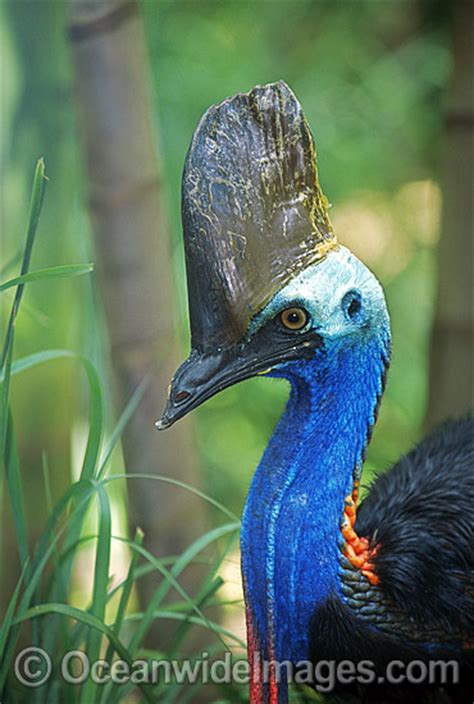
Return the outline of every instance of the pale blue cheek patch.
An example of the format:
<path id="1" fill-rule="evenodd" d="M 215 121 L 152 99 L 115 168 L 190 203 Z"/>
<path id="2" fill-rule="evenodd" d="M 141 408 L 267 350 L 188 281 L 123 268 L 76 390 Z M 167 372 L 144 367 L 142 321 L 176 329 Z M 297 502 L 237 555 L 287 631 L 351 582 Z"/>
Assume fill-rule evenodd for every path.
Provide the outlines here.
<path id="1" fill-rule="evenodd" d="M 322 261 L 309 267 L 283 288 L 265 308 L 251 321 L 247 335 L 247 339 L 285 308 L 296 306 L 304 307 L 308 312 L 312 321 L 312 329 L 319 334 L 333 338 L 341 337 L 362 328 L 372 327 L 377 330 L 389 325 L 388 313 L 382 288 L 376 278 L 365 265 L 361 262 L 345 247 L 342 247 L 331 253 Z M 362 307 L 360 316 L 353 322 L 345 314 L 343 305 L 344 297 L 353 290 L 360 298 Z"/>

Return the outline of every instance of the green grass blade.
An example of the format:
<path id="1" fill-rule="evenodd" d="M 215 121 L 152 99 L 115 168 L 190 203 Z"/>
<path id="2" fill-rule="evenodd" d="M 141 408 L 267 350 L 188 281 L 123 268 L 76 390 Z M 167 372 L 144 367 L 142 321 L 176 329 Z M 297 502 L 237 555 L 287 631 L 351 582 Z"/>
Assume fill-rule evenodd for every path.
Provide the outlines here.
<path id="1" fill-rule="evenodd" d="M 20 273 L 21 276 L 28 272 L 34 242 L 46 188 L 47 180 L 45 173 L 44 161 L 41 158 L 36 165 L 33 182 L 32 194 L 30 202 L 29 215 L 26 237 L 26 241 Z M 8 323 L 1 358 L 0 367 L 3 369 L 9 350 L 13 343 L 14 322 L 18 312 L 24 288 L 24 284 L 20 284 L 16 291 Z"/>
<path id="2" fill-rule="evenodd" d="M 0 663 L 3 659 L 3 656 L 9 633 L 10 628 L 13 622 L 14 614 L 20 591 L 25 575 L 27 564 L 24 564 L 21 574 L 11 598 L 10 599 L 3 621 L 0 627 Z"/>
<path id="3" fill-rule="evenodd" d="M 87 376 L 89 389 L 89 433 L 80 478 L 83 482 L 94 479 L 99 457 L 103 427 L 103 416 L 102 393 L 98 374 L 93 364 L 84 356 L 76 357 L 81 361 Z M 74 519 L 70 522 L 64 545 L 66 550 L 80 538 L 84 521 L 88 508 L 88 503 L 85 503 L 81 511 L 75 512 Z M 71 553 L 70 558 L 64 563 L 62 576 L 62 580 L 67 592 L 71 576 L 74 553 Z M 67 598 L 67 593 L 63 593 L 63 599 Z"/>
<path id="4" fill-rule="evenodd" d="M 199 592 L 196 598 L 196 603 L 200 610 L 204 612 L 204 610 L 209 604 L 212 597 L 224 584 L 224 581 L 220 576 L 212 581 L 208 581 Z M 192 626 L 190 619 L 184 621 L 173 635 L 173 641 L 167 649 L 167 656 L 171 658 L 175 657 L 181 644 Z M 185 604 L 188 615 L 191 615 L 189 608 Z"/>
<path id="5" fill-rule="evenodd" d="M 97 475 L 100 480 L 104 474 L 113 451 L 121 436 L 126 426 L 139 404 L 150 382 L 150 376 L 147 375 L 133 393 L 119 419 L 112 433 L 101 458 Z"/>
<path id="6" fill-rule="evenodd" d="M 0 364 L 1 385 L 0 390 L 0 439 L 2 460 L 4 460 L 4 452 L 7 434 L 8 416 L 8 402 L 13 350 L 14 325 L 21 301 L 24 285 L 19 285 L 16 291 L 11 310 L 3 345 Z M 20 274 L 24 276 L 28 271 L 34 241 L 45 192 L 46 180 L 44 169 L 44 163 L 42 159 L 37 162 L 34 176 L 32 193 L 30 202 L 29 215 L 25 246 Z"/>
<path id="7" fill-rule="evenodd" d="M 61 568 L 61 553 L 56 544 L 52 555 L 53 569 L 51 569 L 48 582 L 42 590 L 43 596 L 42 600 L 51 601 L 57 601 L 57 595 L 66 592 L 66 587 L 63 581 L 63 574 Z M 54 643 L 67 643 L 68 639 L 68 632 L 64 619 L 56 618 L 56 622 L 50 623 L 48 629 L 42 632 L 41 645 L 47 652 L 53 652 L 54 647 Z M 43 478 L 48 516 L 52 515 L 54 511 L 54 506 L 52 495 L 49 467 L 46 453 L 43 453 L 42 459 L 43 473 Z M 38 593 L 33 600 L 36 603 L 40 603 L 40 597 Z"/>
<path id="8" fill-rule="evenodd" d="M 227 535 L 238 533 L 240 526 L 240 522 L 235 522 L 220 526 L 209 531 L 194 541 L 178 558 L 171 571 L 176 578 L 193 560 L 197 555 L 212 543 Z"/>
<path id="9" fill-rule="evenodd" d="M 89 479 L 94 477 L 99 457 L 103 427 L 103 413 L 102 392 L 98 374 L 93 364 L 85 357 L 81 356 L 82 363 L 87 375 L 89 387 L 90 400 L 89 423 L 89 434 L 81 474 L 81 479 Z"/>
<path id="10" fill-rule="evenodd" d="M 89 428 L 89 434 L 81 472 L 81 482 L 93 478 L 98 461 L 100 449 L 103 426 L 102 396 L 99 378 L 95 367 L 86 357 L 74 354 L 64 350 L 49 350 L 20 360 L 22 371 L 39 363 L 60 357 L 70 357 L 80 360 L 87 375 L 90 397 Z M 83 522 L 88 505 L 86 501 L 81 512 L 75 512 L 74 518 L 70 523 L 67 537 L 65 543 L 65 549 L 68 550 L 69 546 L 75 544 L 80 537 Z M 69 584 L 70 573 L 74 555 L 72 551 L 70 558 L 64 566 L 64 584 Z M 60 513 L 50 517 L 55 521 L 65 507 L 61 504 Z M 47 533 L 51 530 L 50 521 L 48 521 Z"/>
<path id="11" fill-rule="evenodd" d="M 68 358 L 81 359 L 78 355 L 68 350 L 62 349 L 50 349 L 32 354 L 19 359 L 12 363 L 11 374 L 13 376 L 28 370 L 40 364 L 53 360 L 64 358 Z"/>
<path id="12" fill-rule="evenodd" d="M 132 551 L 131 559 L 127 576 L 121 586 L 122 590 L 120 601 L 117 610 L 114 623 L 112 627 L 115 634 L 119 635 L 125 618 L 129 601 L 135 581 L 135 571 L 138 558 L 138 551 Z M 104 689 L 101 699 L 102 704 L 104 704 L 111 697 L 116 685 L 110 682 L 110 686 Z M 138 528 L 135 533 L 134 544 L 141 546 L 143 541 L 144 535 L 142 530 Z M 104 659 L 111 664 L 113 653 L 113 646 L 110 642 Z"/>
<path id="13" fill-rule="evenodd" d="M 165 609 L 157 609 L 153 614 L 153 618 L 159 618 L 179 621 L 181 622 L 189 620 L 193 624 L 212 630 L 216 634 L 230 639 L 243 648 L 247 647 L 244 641 L 232 632 L 216 622 L 202 616 L 191 615 L 177 611 L 173 611 Z M 145 618 L 145 613 L 138 612 L 128 616 L 124 622 L 139 622 Z M 227 647 L 225 641 L 221 641 L 224 646 Z"/>
<path id="14" fill-rule="evenodd" d="M 134 584 L 135 571 L 138 559 L 138 554 L 135 550 L 131 555 L 131 559 L 127 576 L 122 586 L 122 592 L 113 627 L 115 633 L 119 634 L 125 615 Z M 137 528 L 134 538 L 134 543 L 141 546 L 144 538 L 143 531 L 139 528 Z"/>
<path id="15" fill-rule="evenodd" d="M 9 413 L 7 425 L 4 452 L 4 457 L 7 485 L 11 502 L 12 516 L 15 527 L 20 561 L 22 565 L 27 565 L 29 558 L 29 550 L 28 546 L 26 520 L 22 485 L 19 465 L 18 452 L 12 415 Z"/>
<path id="16" fill-rule="evenodd" d="M 9 393 L 12 368 L 13 344 L 8 347 L 5 363 L 0 373 L 0 447 L 1 459 L 6 467 L 6 451 L 7 433 L 9 422 Z"/>
<path id="17" fill-rule="evenodd" d="M 85 274 L 93 271 L 93 263 L 69 265 L 63 265 L 36 270 L 13 278 L 0 285 L 0 293 L 12 287 L 42 280 L 58 278 L 68 278 Z"/>
<path id="18" fill-rule="evenodd" d="M 221 568 L 222 564 L 227 558 L 229 553 L 234 546 L 236 541 L 239 537 L 239 531 L 234 532 L 229 532 L 226 539 L 225 546 L 221 554 L 218 558 L 214 558 L 210 563 L 210 571 L 208 579 L 213 580 L 217 575 L 217 571 Z M 240 522 L 238 525 L 240 526 Z"/>
<path id="19" fill-rule="evenodd" d="M 134 582 L 136 583 L 140 578 L 149 574 L 155 570 L 154 566 L 150 564 L 146 564 L 140 566 L 135 569 L 135 575 Z M 168 556 L 164 557 L 160 557 L 161 564 L 168 568 L 174 565 L 179 556 Z M 124 580 L 115 586 L 109 592 L 109 598 L 113 597 L 117 591 L 121 590 L 124 586 Z M 197 559 L 192 564 L 208 564 L 208 561 Z M 113 536 L 114 539 L 124 541 L 129 540 L 120 536 Z"/>
<path id="20" fill-rule="evenodd" d="M 46 503 L 48 516 L 49 514 L 50 516 L 54 509 L 52 494 L 51 482 L 48 458 L 46 452 L 43 451 L 42 457 L 43 482 L 45 493 Z"/>
<path id="21" fill-rule="evenodd" d="M 122 479 L 146 479 L 168 483 L 186 490 L 202 499 L 211 505 L 218 509 L 233 521 L 239 521 L 239 518 L 222 504 L 208 495 L 192 486 L 182 481 L 169 477 L 163 475 L 137 472 L 138 473 L 128 473 L 118 474 L 102 479 L 102 481 L 107 482 Z"/>
<path id="22" fill-rule="evenodd" d="M 99 519 L 97 544 L 95 562 L 93 588 L 92 603 L 90 611 L 99 621 L 104 622 L 107 602 L 107 595 L 109 576 L 111 539 L 111 515 L 109 497 L 103 487 L 99 483 L 96 487 L 99 507 Z M 87 650 L 88 656 L 91 662 L 98 660 L 100 655 L 101 639 L 101 633 L 92 630 L 89 635 Z M 80 700 L 81 704 L 90 704 L 94 699 L 94 691 L 98 696 L 101 690 L 92 680 L 88 679 L 82 688 Z"/>

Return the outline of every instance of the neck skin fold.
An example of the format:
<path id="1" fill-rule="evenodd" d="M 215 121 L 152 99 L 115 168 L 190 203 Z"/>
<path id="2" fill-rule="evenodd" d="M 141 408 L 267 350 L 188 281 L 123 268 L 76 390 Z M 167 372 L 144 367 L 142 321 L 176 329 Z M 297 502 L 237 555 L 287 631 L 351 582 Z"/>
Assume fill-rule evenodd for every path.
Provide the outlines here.
<path id="1" fill-rule="evenodd" d="M 274 432 L 253 479 L 244 512 L 241 537 L 242 567 L 247 614 L 249 657 L 254 682 L 251 686 L 251 704 L 282 704 L 288 700 L 283 667 L 279 686 L 275 669 L 270 666 L 263 676 L 270 681 L 266 684 L 257 684 L 263 672 L 255 672 L 256 664 L 271 660 L 296 662 L 309 659 L 309 626 L 314 609 L 331 595 L 339 594 L 339 541 L 345 498 L 352 493 L 354 481 L 358 480 L 383 388 L 383 381 L 389 355 L 389 332 L 352 343 L 346 339 L 326 343 L 324 350 L 318 350 L 311 361 L 291 363 L 270 375 L 287 378 L 291 384 L 291 393 L 284 413 Z"/>

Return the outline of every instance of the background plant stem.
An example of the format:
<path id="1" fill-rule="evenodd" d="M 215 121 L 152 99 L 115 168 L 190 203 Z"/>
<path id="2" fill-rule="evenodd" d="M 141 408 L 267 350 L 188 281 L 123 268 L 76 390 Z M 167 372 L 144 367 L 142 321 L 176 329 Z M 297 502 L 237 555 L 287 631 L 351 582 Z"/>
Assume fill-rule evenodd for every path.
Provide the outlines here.
<path id="1" fill-rule="evenodd" d="M 431 340 L 429 397 L 426 423 L 429 428 L 450 417 L 455 417 L 472 409 L 474 400 L 473 367 L 474 304 L 473 299 L 473 239 L 474 235 L 473 198 L 474 188 L 473 171 L 474 106 L 472 96 L 474 68 L 474 6 L 465 0 L 453 0 L 451 24 L 453 55 L 453 66 L 444 119 L 444 145 L 442 162 L 443 200 L 442 232 L 437 253 L 438 269 L 438 281 L 436 311 Z"/>
<path id="2" fill-rule="evenodd" d="M 198 486 L 196 455 L 189 422 L 179 424 L 173 432 L 159 435 L 152 425 L 164 405 L 167 386 L 180 357 L 176 342 L 176 309 L 170 271 L 167 232 L 161 199 L 156 147 L 150 119 L 152 109 L 149 94 L 148 60 L 137 3 L 118 0 L 88 1 L 78 0 L 71 3 L 71 23 L 69 32 L 73 56 L 78 116 L 82 133 L 89 195 L 89 206 L 98 252 L 99 279 L 105 306 L 112 360 L 118 396 L 123 405 L 146 375 L 150 375 L 150 384 L 123 437 L 124 459 L 129 472 L 158 472 Z M 130 525 L 144 529 L 144 546 L 155 555 L 178 554 L 202 529 L 204 515 L 197 501 L 165 485 L 129 482 Z M 156 586 L 155 577 L 141 580 L 140 599 L 145 607 Z M 150 645 L 161 648 L 166 637 L 162 626 L 151 633 Z M 196 583 L 195 576 L 190 576 L 190 584 Z"/>

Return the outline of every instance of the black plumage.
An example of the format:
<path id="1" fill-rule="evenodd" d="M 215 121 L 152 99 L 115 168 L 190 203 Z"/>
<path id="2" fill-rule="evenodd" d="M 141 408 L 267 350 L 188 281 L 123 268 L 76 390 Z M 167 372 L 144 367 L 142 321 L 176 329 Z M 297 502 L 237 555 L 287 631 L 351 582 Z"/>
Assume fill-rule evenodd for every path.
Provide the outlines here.
<path id="1" fill-rule="evenodd" d="M 375 702 L 455 702 L 459 704 L 474 701 L 474 519 L 471 512 L 474 501 L 474 419 L 470 417 L 447 423 L 405 455 L 388 471 L 377 478 L 358 510 L 355 530 L 359 536 L 367 538 L 371 547 L 377 549 L 371 561 L 380 583 L 371 587 L 342 555 L 345 604 L 337 595 L 316 610 L 312 632 L 312 646 L 315 660 L 373 660 L 379 678 L 390 661 L 412 662 L 441 659 L 459 663 L 459 684 L 443 688 L 439 681 L 430 686 L 377 683 L 366 685 L 338 686 L 335 696 Z"/>
<path id="2" fill-rule="evenodd" d="M 388 472 L 375 481 L 370 492 L 359 508 L 355 531 L 378 543 L 379 547 L 373 561 L 376 572 L 384 586 L 385 593 L 409 615 L 440 623 L 444 628 L 457 628 L 467 636 L 474 636 L 474 611 L 468 612 L 474 588 L 474 518 L 472 514 L 474 503 L 474 423 L 472 417 L 446 424 L 405 456 Z"/>

